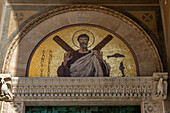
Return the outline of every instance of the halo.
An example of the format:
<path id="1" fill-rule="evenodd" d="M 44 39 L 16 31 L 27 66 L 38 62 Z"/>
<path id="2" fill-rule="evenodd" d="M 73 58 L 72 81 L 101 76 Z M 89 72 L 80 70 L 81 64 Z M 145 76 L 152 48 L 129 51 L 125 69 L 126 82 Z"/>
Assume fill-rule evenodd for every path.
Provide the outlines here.
<path id="1" fill-rule="evenodd" d="M 89 44 L 88 48 L 92 46 L 94 44 L 95 38 L 92 32 L 88 30 L 84 29 L 82 29 L 77 31 L 73 34 L 72 39 L 72 41 L 75 46 L 79 48 L 80 48 L 79 43 L 77 39 L 80 34 L 86 34 L 90 37 L 89 38 L 88 46 Z"/>

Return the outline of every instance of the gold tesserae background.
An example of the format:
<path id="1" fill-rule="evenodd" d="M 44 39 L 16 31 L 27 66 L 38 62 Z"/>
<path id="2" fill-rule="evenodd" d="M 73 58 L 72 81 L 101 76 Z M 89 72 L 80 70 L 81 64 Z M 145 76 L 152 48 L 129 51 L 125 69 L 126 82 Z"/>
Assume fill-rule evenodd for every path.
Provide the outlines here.
<path id="1" fill-rule="evenodd" d="M 119 68 L 121 62 L 123 62 L 123 64 L 125 68 L 124 70 L 125 76 L 137 76 L 135 61 L 131 52 L 128 47 L 124 44 L 125 43 L 113 34 L 103 29 L 91 26 L 74 26 L 72 27 L 68 27 L 57 32 L 48 37 L 44 42 L 42 42 L 33 55 L 30 63 L 28 72 L 28 77 L 57 77 L 57 70 L 59 66 L 60 66 L 64 59 L 64 54 L 66 51 L 56 43 L 53 39 L 53 37 L 57 35 L 61 38 L 70 46 L 75 50 L 79 50 L 79 45 L 77 41 L 77 36 L 82 33 L 86 33 L 90 36 L 89 45 L 90 47 L 87 49 L 91 49 L 93 48 L 99 43 L 109 34 L 113 36 L 113 39 L 103 47 L 101 51 L 103 52 L 103 59 L 109 64 L 111 68 L 110 75 L 112 77 L 121 77 L 122 75 L 121 71 Z M 125 56 L 126 57 L 112 57 L 108 58 L 107 56 L 113 55 L 116 53 L 118 53 Z"/>

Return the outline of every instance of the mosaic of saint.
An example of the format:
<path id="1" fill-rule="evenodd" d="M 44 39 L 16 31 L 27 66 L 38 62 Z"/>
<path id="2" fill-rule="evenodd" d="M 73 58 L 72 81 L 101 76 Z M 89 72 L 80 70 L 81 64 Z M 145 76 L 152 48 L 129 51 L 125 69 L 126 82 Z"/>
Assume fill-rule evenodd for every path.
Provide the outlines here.
<path id="1" fill-rule="evenodd" d="M 27 71 L 26 76 L 31 77 L 110 77 L 116 77 L 135 76 L 139 75 L 138 68 L 138 64 L 133 51 L 124 39 L 119 36 L 113 32 L 106 28 L 100 27 L 101 26 L 82 24 L 77 25 L 72 25 L 64 27 L 54 31 L 42 39 L 37 45 L 33 51 L 29 59 L 27 67 Z"/>

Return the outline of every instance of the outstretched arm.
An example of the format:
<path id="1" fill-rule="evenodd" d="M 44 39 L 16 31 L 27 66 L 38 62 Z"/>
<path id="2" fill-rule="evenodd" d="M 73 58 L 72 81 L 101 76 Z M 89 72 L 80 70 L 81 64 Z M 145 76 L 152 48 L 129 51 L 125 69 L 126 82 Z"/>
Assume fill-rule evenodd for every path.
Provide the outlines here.
<path id="1" fill-rule="evenodd" d="M 70 73 L 68 65 L 64 66 L 63 62 L 60 67 L 59 65 L 57 72 L 59 78 L 60 77 L 69 77 L 70 75 Z"/>
<path id="2" fill-rule="evenodd" d="M 72 56 L 70 56 L 71 54 L 71 52 L 67 52 L 69 53 L 65 53 L 64 56 L 64 61 L 61 65 L 61 67 L 60 65 L 57 71 L 58 76 L 61 77 L 69 77 L 70 76 L 70 72 L 68 62 L 69 61 L 71 60 Z"/>

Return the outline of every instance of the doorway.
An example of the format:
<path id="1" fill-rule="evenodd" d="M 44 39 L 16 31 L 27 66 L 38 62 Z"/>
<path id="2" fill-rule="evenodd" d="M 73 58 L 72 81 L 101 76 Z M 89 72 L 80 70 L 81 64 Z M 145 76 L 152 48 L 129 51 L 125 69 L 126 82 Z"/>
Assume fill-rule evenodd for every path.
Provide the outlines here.
<path id="1" fill-rule="evenodd" d="M 26 109 L 26 113 L 141 113 L 140 106 L 27 106 Z"/>

